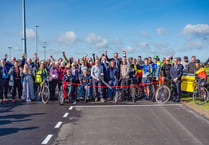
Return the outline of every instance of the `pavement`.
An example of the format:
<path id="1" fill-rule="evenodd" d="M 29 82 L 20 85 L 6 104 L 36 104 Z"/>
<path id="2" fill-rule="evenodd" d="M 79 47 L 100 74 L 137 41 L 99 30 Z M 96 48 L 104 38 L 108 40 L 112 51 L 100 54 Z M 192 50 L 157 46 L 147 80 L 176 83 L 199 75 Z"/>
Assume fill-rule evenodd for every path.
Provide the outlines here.
<path id="1" fill-rule="evenodd" d="M 168 103 L 170 104 L 161 105 L 147 101 L 139 101 L 134 104 L 127 102 L 121 104 L 107 103 L 92 103 L 84 104 L 82 103 L 72 106 L 72 104 L 66 103 L 60 106 L 57 101 L 51 101 L 47 104 L 42 104 L 41 102 L 23 103 L 19 103 L 15 104 L 11 103 L 5 104 L 0 106 L 0 145 L 27 145 L 31 144 L 37 145 L 41 144 L 66 145 L 208 145 L 209 141 L 209 120 L 192 111 L 180 104 Z"/>

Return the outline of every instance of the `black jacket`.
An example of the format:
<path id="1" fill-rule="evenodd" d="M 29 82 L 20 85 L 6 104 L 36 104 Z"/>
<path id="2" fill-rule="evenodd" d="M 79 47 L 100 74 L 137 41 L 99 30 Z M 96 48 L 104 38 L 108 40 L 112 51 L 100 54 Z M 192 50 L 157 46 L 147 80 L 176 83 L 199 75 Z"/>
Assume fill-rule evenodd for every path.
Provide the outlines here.
<path id="1" fill-rule="evenodd" d="M 183 75 L 183 70 L 182 66 L 178 64 L 176 69 L 175 70 L 175 65 L 172 66 L 170 70 L 170 75 L 172 80 L 176 78 L 179 80 L 181 80 L 181 76 Z"/>

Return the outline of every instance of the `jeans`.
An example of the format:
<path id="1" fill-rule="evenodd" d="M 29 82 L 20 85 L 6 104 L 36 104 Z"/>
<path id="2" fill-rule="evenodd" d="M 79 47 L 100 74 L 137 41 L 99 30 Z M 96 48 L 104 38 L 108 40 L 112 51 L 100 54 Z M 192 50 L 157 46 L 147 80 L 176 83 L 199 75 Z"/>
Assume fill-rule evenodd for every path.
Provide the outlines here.
<path id="1" fill-rule="evenodd" d="M 111 88 L 113 89 L 108 88 L 108 97 L 114 98 L 113 97 L 115 96 L 116 92 L 116 88 Z M 110 80 L 109 83 L 110 86 L 116 86 L 116 84 L 115 80 Z"/>
<path id="2" fill-rule="evenodd" d="M 102 83 L 99 79 L 99 81 L 95 79 L 93 79 L 93 93 L 95 98 L 99 98 L 97 97 L 103 98 L 103 93 L 102 90 L 103 92 L 101 85 L 102 87 Z"/>
<path id="3" fill-rule="evenodd" d="M 79 86 L 80 94 L 81 97 L 85 97 L 87 95 L 87 98 L 90 98 L 91 95 L 91 87 L 90 86 Z M 82 84 L 85 85 L 85 84 Z M 86 93 L 87 93 L 87 94 Z M 86 95 L 85 95 L 86 94 Z"/>

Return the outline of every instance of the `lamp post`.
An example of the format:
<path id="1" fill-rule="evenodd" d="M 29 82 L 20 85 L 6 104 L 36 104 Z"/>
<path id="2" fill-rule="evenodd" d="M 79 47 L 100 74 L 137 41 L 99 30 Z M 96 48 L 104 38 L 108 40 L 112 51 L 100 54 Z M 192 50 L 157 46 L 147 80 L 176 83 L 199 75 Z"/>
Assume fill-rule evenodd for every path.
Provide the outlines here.
<path id="1" fill-rule="evenodd" d="M 12 47 L 8 47 L 9 51 L 9 57 L 11 61 L 11 51 Z"/>
<path id="2" fill-rule="evenodd" d="M 41 27 L 37 25 L 35 26 L 36 28 L 36 52 L 38 56 L 38 27 Z"/>
<path id="3" fill-rule="evenodd" d="M 25 0 L 22 0 L 22 9 L 23 23 L 23 40 L 22 38 L 23 42 L 23 52 L 27 58 L 27 53 L 26 40 L 26 25 L 25 12 Z"/>

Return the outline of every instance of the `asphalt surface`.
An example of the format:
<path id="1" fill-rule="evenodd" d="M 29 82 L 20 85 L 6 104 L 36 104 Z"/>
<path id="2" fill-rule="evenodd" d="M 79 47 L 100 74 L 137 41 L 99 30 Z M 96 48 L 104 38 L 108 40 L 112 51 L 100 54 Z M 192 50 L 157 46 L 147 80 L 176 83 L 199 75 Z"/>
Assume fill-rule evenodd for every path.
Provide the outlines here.
<path id="1" fill-rule="evenodd" d="M 130 103 L 126 103 L 115 105 L 113 103 L 105 104 L 98 103 L 78 104 L 72 107 L 72 104 L 67 103 L 62 106 L 58 105 L 57 101 L 52 101 L 47 104 L 42 104 L 41 102 L 37 102 L 28 104 L 27 103 L 11 104 L 13 103 L 5 104 L 0 106 L 0 145 L 25 145 L 32 144 L 36 145 L 46 143 L 46 144 L 61 145 L 208 145 L 209 141 L 209 120 L 188 109 L 180 104 L 174 104 L 160 105 L 146 101 L 141 101 L 134 104 Z"/>

